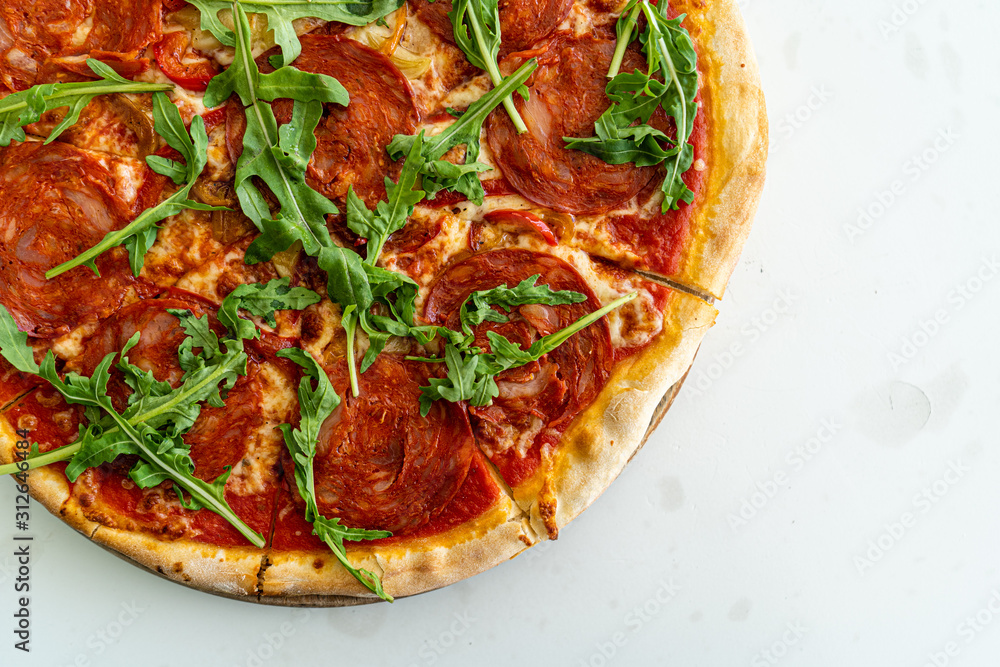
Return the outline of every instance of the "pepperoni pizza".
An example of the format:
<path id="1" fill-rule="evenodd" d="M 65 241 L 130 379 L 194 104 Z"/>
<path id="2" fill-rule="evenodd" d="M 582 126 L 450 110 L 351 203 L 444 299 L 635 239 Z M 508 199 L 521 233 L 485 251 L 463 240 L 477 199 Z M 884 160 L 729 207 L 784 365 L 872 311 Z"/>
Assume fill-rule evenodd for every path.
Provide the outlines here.
<path id="1" fill-rule="evenodd" d="M 558 533 L 607 487 L 641 445 L 660 399 L 684 379 L 739 255 L 763 182 L 767 124 L 755 64 L 734 0 L 670 0 L 661 21 L 675 20 L 697 55 L 692 119 L 662 106 L 618 130 L 624 137 L 641 124 L 669 151 L 656 162 L 609 161 L 569 144 L 594 135 L 611 104 L 608 71 L 650 72 L 647 17 L 632 0 L 500 0 L 494 73 L 477 67 L 456 35 L 456 14 L 478 11 L 448 0 L 369 3 L 378 20 L 283 15 L 264 0 L 229 6 L 217 0 L 42 2 L 30 10 L 0 7 L 0 91 L 6 97 L 100 77 L 150 86 L 147 92 L 107 92 L 69 109 L 50 104 L 0 149 L 0 385 L 0 460 L 48 509 L 88 537 L 172 579 L 220 594 L 280 603 L 410 595 L 446 585 L 491 567 Z M 350 99 L 272 96 L 248 103 L 246 84 L 223 90 L 219 81 L 238 67 L 270 83 L 304 73 L 337 80 Z M 529 71 L 522 89 L 481 117 L 473 136 L 426 158 L 409 194 L 399 195 L 421 148 L 473 116 L 501 79 Z M 318 192 L 320 246 L 303 237 L 269 238 L 302 197 L 282 198 L 284 186 Z M 57 276 L 54 270 L 150 213 L 167 211 L 134 237 Z M 172 111 L 205 165 L 185 186 L 183 171 L 194 159 L 162 129 Z M 211 371 L 213 386 L 195 405 L 161 407 Z M 370 298 L 359 305 L 340 296 L 338 279 L 364 275 Z M 402 221 L 377 243 L 378 226 L 401 200 L 409 203 Z M 670 159 L 681 164 L 680 200 L 669 206 Z M 633 9 L 635 32 L 624 42 L 616 29 Z M 262 309 L 247 296 L 259 289 L 272 300 Z M 665 66 L 647 87 L 671 83 Z M 273 113 L 273 133 L 255 125 Z M 88 386 L 89 398 L 72 393 L 77 381 Z M 276 154 L 270 173 L 255 164 Z"/>

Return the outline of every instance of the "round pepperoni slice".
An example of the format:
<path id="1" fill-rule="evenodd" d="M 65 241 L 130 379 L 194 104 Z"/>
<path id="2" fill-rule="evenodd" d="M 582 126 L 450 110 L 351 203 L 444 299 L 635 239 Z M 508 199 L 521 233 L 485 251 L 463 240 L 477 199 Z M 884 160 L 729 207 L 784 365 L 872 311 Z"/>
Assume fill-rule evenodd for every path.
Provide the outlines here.
<path id="1" fill-rule="evenodd" d="M 505 371 L 496 378 L 500 394 L 489 407 L 469 407 L 475 433 L 490 459 L 499 464 L 508 484 L 515 485 L 531 472 L 523 466 L 502 464 L 537 455 L 542 445 L 554 446 L 575 416 L 594 399 L 605 383 L 613 357 L 609 329 L 604 319 L 573 336 L 535 363 Z M 553 256 L 522 249 L 504 249 L 475 255 L 451 267 L 441 275 L 431 288 L 426 301 L 425 316 L 430 323 L 460 330 L 460 307 L 471 293 L 505 284 L 510 288 L 530 276 L 539 275 L 538 284 L 547 284 L 554 290 L 571 290 L 588 296 L 585 302 L 559 306 L 529 305 L 514 308 L 507 323 L 486 322 L 476 328 L 474 345 L 489 350 L 488 331 L 494 331 L 525 349 L 540 337 L 565 328 L 583 316 L 599 308 L 600 304 L 582 277 L 568 264 Z"/>
<path id="2" fill-rule="evenodd" d="M 496 163 L 515 190 L 529 200 L 562 212 L 577 214 L 602 213 L 625 203 L 640 192 L 655 174 L 655 167 L 636 168 L 634 164 L 612 165 L 581 151 L 565 149 L 563 137 L 589 137 L 594 135 L 594 123 L 610 104 L 605 93 L 608 69 L 616 47 L 616 40 L 590 36 L 567 36 L 553 41 L 539 58 L 540 64 L 529 83 L 530 98 L 526 103 L 518 94 L 512 97 L 529 131 L 519 136 L 504 109 L 494 110 L 487 122 L 487 137 Z M 631 48 L 626 54 L 621 71 L 630 71 L 645 65 L 640 53 Z"/>
<path id="3" fill-rule="evenodd" d="M 383 353 L 369 369 L 359 377 L 360 397 L 350 393 L 346 367 L 342 365 L 331 371 L 331 382 L 344 400 L 321 428 L 315 461 L 315 488 L 318 505 L 324 516 L 339 518 L 348 526 L 392 531 L 394 535 L 410 533 L 426 524 L 451 501 L 468 475 L 475 447 L 467 415 L 460 406 L 438 401 L 425 418 L 419 414 L 420 385 L 428 383 L 429 364 L 408 361 Z M 294 489 L 293 467 L 290 460 L 285 465 L 286 478 Z"/>
<path id="4" fill-rule="evenodd" d="M 0 3 L 0 82 L 13 90 L 23 90 L 35 84 L 56 78 L 60 66 L 90 77 L 94 75 L 83 62 L 83 56 L 89 55 L 108 62 L 126 73 L 136 73 L 146 67 L 137 61 L 145 47 L 159 40 L 161 28 L 161 0 L 136 0 L 128 2 L 117 0 L 92 0 L 88 2 L 66 2 L 62 0 L 36 0 L 30 3 L 16 2 Z"/>
<path id="5" fill-rule="evenodd" d="M 120 306 L 125 295 L 136 283 L 129 268 L 126 249 L 119 247 L 104 254 L 96 260 L 100 277 L 87 267 L 78 267 L 51 280 L 45 278 L 46 271 L 77 256 L 100 241 L 108 232 L 122 228 L 134 214 L 115 190 L 115 179 L 107 165 L 94 155 L 58 142 L 46 146 L 40 143 L 27 143 L 0 149 L 0 301 L 12 314 L 20 329 L 38 337 L 58 337 L 85 322 L 104 318 Z"/>
<path id="6" fill-rule="evenodd" d="M 552 33 L 567 16 L 573 5 L 573 0 L 500 0 L 499 8 L 501 40 L 500 57 L 527 49 Z M 418 17 L 432 29 L 441 39 L 454 44 L 454 28 L 447 15 L 452 9 L 453 5 L 450 0 L 411 0 L 411 5 Z"/>
<path id="7" fill-rule="evenodd" d="M 397 178 L 402 165 L 391 160 L 385 149 L 395 134 L 413 134 L 419 118 L 407 80 L 385 55 L 353 40 L 337 36 L 307 35 L 300 38 L 303 50 L 293 64 L 297 69 L 332 76 L 342 84 L 351 96 L 347 108 L 332 104 L 325 105 L 324 114 L 316 129 L 317 147 L 307 168 L 307 183 L 329 198 L 343 201 L 349 187 L 371 208 L 387 196 L 384 184 L 385 176 Z M 273 106 L 280 124 L 291 120 L 292 106 L 291 100 L 281 100 Z M 266 58 L 261 57 L 261 71 L 267 71 Z"/>

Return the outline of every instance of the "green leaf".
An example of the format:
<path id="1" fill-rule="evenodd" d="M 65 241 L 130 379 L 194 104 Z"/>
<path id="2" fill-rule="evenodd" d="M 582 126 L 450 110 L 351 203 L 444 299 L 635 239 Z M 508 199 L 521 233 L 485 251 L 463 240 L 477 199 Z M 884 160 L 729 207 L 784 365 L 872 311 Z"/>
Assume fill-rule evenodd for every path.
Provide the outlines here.
<path id="1" fill-rule="evenodd" d="M 392 233 L 404 227 L 415 206 L 424 198 L 425 192 L 416 187 L 424 162 L 422 151 L 424 138 L 422 131 L 410 144 L 409 151 L 400 174 L 399 182 L 394 182 L 386 176 L 385 183 L 388 199 L 379 202 L 374 213 L 368 210 L 350 187 L 348 194 L 347 223 L 351 230 L 368 240 L 366 263 L 373 265 L 377 262 L 385 242 Z"/>
<path id="2" fill-rule="evenodd" d="M 267 75 L 261 75 L 251 52 L 249 24 L 243 5 L 235 5 L 235 34 L 229 33 L 235 48 L 235 59 L 226 71 L 212 79 L 205 94 L 206 104 L 220 103 L 235 92 L 246 106 L 247 125 L 243 140 L 244 150 L 237 163 L 235 187 L 243 211 L 262 233 L 245 252 L 248 264 L 264 261 L 300 240 L 309 256 L 318 256 L 322 248 L 333 246 L 326 224 L 326 215 L 337 213 L 336 205 L 305 183 L 305 170 L 316 144 L 314 131 L 322 115 L 322 102 L 346 103 L 346 91 L 333 78 L 305 73 L 286 67 Z M 268 101 L 279 97 L 294 98 L 292 122 L 279 131 L 274 113 Z M 267 199 L 255 183 L 256 178 L 266 183 L 278 202 L 278 214 L 273 216 Z M 229 3 L 220 3 L 215 10 L 230 7 Z"/>
<path id="3" fill-rule="evenodd" d="M 327 293 L 331 300 L 345 307 L 354 306 L 360 310 L 365 310 L 371 306 L 373 299 L 371 288 L 360 258 L 355 252 L 337 246 L 323 249 L 319 255 L 318 261 L 320 268 L 327 272 L 328 276 Z"/>
<path id="4" fill-rule="evenodd" d="M 75 454 L 66 469 L 65 473 L 70 482 L 75 482 L 86 469 L 112 461 L 120 455 L 130 455 L 138 453 L 138 448 L 129 436 L 117 430 L 106 434 L 99 426 L 92 424 L 87 427 L 81 425 L 77 443 L 81 449 Z"/>
<path id="5" fill-rule="evenodd" d="M 605 89 L 611 105 L 595 124 L 595 138 L 564 137 L 567 148 L 580 150 L 611 164 L 634 163 L 640 167 L 664 164 L 666 173 L 661 189 L 664 194 L 663 212 L 678 208 L 681 201 L 692 203 L 694 195 L 681 178 L 693 165 L 694 151 L 690 141 L 697 109 L 694 101 L 698 88 L 697 55 L 688 31 L 682 27 L 683 15 L 671 20 L 667 16 L 668 2 L 654 6 L 645 0 L 632 0 L 622 13 L 617 25 L 618 43 L 609 74 L 613 78 Z M 637 19 L 640 12 L 646 16 L 646 27 L 639 36 L 648 65 L 648 72 L 618 73 L 626 48 L 637 31 Z M 657 106 L 673 119 L 677 128 L 677 139 L 673 141 L 647 124 Z"/>
<path id="6" fill-rule="evenodd" d="M 471 64 L 480 69 L 487 71 L 494 86 L 499 87 L 503 79 L 497 64 L 497 57 L 501 43 L 501 36 L 498 0 L 454 0 L 452 10 L 447 14 L 453 26 L 456 45 L 463 51 Z M 503 103 L 518 133 L 526 132 L 527 130 L 508 93 L 503 99 Z M 520 92 L 527 100 L 527 88 Z"/>
<path id="7" fill-rule="evenodd" d="M 398 9 L 403 0 L 363 0 L 347 2 L 341 0 L 241 0 L 239 4 L 246 12 L 266 14 L 268 21 L 268 27 L 274 31 L 275 43 L 280 46 L 285 63 L 290 63 L 299 55 L 301 47 L 292 22 L 296 19 L 312 17 L 359 26 L 368 24 Z M 235 4 L 228 0 L 190 0 L 201 12 L 201 28 L 209 31 L 224 44 L 234 46 L 233 33 L 219 20 L 218 13 L 223 10 L 232 9 Z"/>
<path id="8" fill-rule="evenodd" d="M 141 459 L 129 475 L 144 488 L 170 479 L 192 499 L 181 501 L 190 506 L 195 503 L 223 517 L 257 547 L 263 547 L 265 540 L 242 521 L 229 506 L 224 497 L 225 475 L 211 484 L 193 476 L 194 466 L 189 449 L 180 436 L 194 423 L 200 410 L 199 401 L 218 398 L 220 381 L 226 387 L 230 387 L 240 369 L 245 372 L 246 357 L 239 342 L 228 337 L 223 343 L 228 350 L 203 349 L 198 357 L 201 361 L 184 375 L 181 386 L 172 391 L 167 383 L 154 381 L 151 373 L 145 372 L 129 363 L 126 352 L 138 342 L 138 331 L 124 347 L 119 368 L 126 374 L 126 380 L 139 396 L 130 396 L 128 408 L 121 415 L 116 411 L 107 392 L 111 365 L 117 353 L 106 354 L 89 378 L 72 372 L 61 378 L 55 368 L 55 357 L 50 350 L 36 373 L 45 379 L 70 403 L 85 406 L 90 425 L 81 428 L 80 440 L 49 459 L 64 460 L 72 455 L 66 472 L 74 479 L 86 468 L 109 461 L 122 454 L 137 454 Z M 181 311 L 189 326 L 203 341 L 207 340 L 203 329 L 188 312 Z"/>
<path id="9" fill-rule="evenodd" d="M 499 393 L 494 378 L 486 373 L 481 363 L 481 355 L 474 353 L 470 350 L 460 350 L 452 344 L 446 344 L 444 358 L 448 371 L 447 378 L 429 378 L 427 387 L 421 387 L 420 403 L 422 416 L 427 416 L 434 401 L 441 399 L 453 402 L 474 399 L 481 401 L 475 405 L 486 405 Z"/>
<path id="10" fill-rule="evenodd" d="M 240 285 L 225 298 L 231 304 L 229 308 L 235 307 L 249 312 L 253 315 L 260 317 L 272 328 L 276 327 L 275 312 L 281 310 L 301 310 L 320 301 L 320 295 L 305 287 L 290 287 L 290 277 L 273 280 L 265 284 L 256 283 Z M 225 300 L 222 309 L 228 309 Z"/>
<path id="11" fill-rule="evenodd" d="M 156 93 L 153 97 L 154 128 L 170 145 L 184 156 L 186 163 L 184 177 L 186 184 L 166 200 L 143 212 L 122 229 L 110 232 L 99 243 L 75 258 L 61 264 L 46 272 L 46 278 L 51 279 L 78 266 L 88 266 L 97 273 L 95 259 L 109 249 L 124 244 L 129 252 L 131 269 L 137 277 L 142 269 L 144 256 L 156 238 L 156 223 L 185 209 L 212 210 L 224 210 L 225 207 L 213 207 L 187 199 L 191 189 L 207 163 L 207 151 L 208 141 L 203 119 L 195 115 L 190 125 L 190 133 L 185 128 L 178 109 L 164 93 Z M 154 160 L 150 166 L 173 178 L 178 174 L 178 164 L 171 161 Z"/>
<path id="12" fill-rule="evenodd" d="M 88 58 L 87 65 L 101 79 L 94 81 L 40 84 L 24 91 L 14 93 L 0 100 L 0 146 L 8 146 L 12 140 L 24 141 L 26 137 L 22 128 L 41 119 L 43 114 L 51 110 L 68 107 L 66 116 L 51 132 L 45 143 L 53 141 L 67 128 L 78 122 L 80 113 L 96 96 L 115 93 L 141 93 L 173 90 L 172 84 L 133 82 L 123 78 L 102 62 Z"/>
<path id="13" fill-rule="evenodd" d="M 288 348 L 278 352 L 279 356 L 290 359 L 304 369 L 304 375 L 298 387 L 300 411 L 299 427 L 294 429 L 288 424 L 280 425 L 286 444 L 294 462 L 296 485 L 300 495 L 306 503 L 305 519 L 313 524 L 313 532 L 328 545 L 344 567 L 364 585 L 382 598 L 392 602 L 391 597 L 386 594 L 377 576 L 366 570 L 356 568 L 348 561 L 343 543 L 345 539 L 354 541 L 377 539 L 391 536 L 390 532 L 347 528 L 341 525 L 338 519 L 323 517 L 316 504 L 313 465 L 316 452 L 316 445 L 322 424 L 340 403 L 340 397 L 336 393 L 324 370 L 309 353 L 297 348 Z"/>
<path id="14" fill-rule="evenodd" d="M 467 297 L 460 310 L 460 317 L 463 331 L 470 336 L 473 328 L 486 321 L 501 322 L 508 321 L 506 317 L 494 310 L 491 306 L 498 306 L 509 312 L 515 307 L 528 304 L 559 305 L 578 303 L 588 300 L 584 294 L 571 291 L 554 291 L 547 285 L 536 285 L 537 279 L 541 276 L 537 274 L 524 280 L 513 288 L 509 288 L 504 284 L 489 290 L 474 292 Z"/>
<path id="15" fill-rule="evenodd" d="M 561 330 L 536 340 L 526 351 L 494 331 L 486 332 L 491 348 L 490 354 L 467 346 L 472 343 L 470 336 L 464 346 L 452 343 L 446 344 L 444 361 L 448 369 L 447 378 L 429 378 L 428 386 L 420 388 L 422 392 L 420 399 L 421 414 L 426 416 L 435 400 L 443 399 L 454 402 L 465 400 L 476 406 L 487 406 L 500 394 L 494 378 L 501 372 L 539 360 L 574 335 L 597 321 L 608 313 L 635 298 L 638 294 L 634 291 L 583 317 Z M 576 299 L 573 292 L 551 292 L 554 299 Z M 537 275 L 522 282 L 518 287 L 526 290 L 533 289 Z M 499 300 L 506 299 L 505 288 L 497 288 Z M 424 359 L 408 357 L 422 361 L 439 362 L 443 359 Z M 511 304 L 520 299 L 512 295 Z"/>
<path id="16" fill-rule="evenodd" d="M 21 372 L 35 374 L 39 374 L 39 365 L 35 362 L 33 348 L 27 343 L 27 334 L 20 331 L 7 308 L 0 303 L 0 354 L 14 367 Z"/>
<path id="17" fill-rule="evenodd" d="M 484 170 L 484 165 L 477 162 L 481 151 L 480 138 L 483 124 L 490 113 L 519 86 L 523 84 L 537 67 L 537 60 L 531 59 L 503 80 L 501 84 L 478 99 L 454 122 L 437 135 L 424 140 L 423 135 L 396 135 L 386 149 L 393 159 L 399 159 L 411 153 L 413 146 L 419 139 L 422 143 L 421 155 L 424 163 L 421 168 L 422 187 L 430 198 L 443 189 L 464 193 L 470 201 L 480 205 L 483 201 L 484 192 L 477 173 Z M 460 145 L 466 145 L 465 161 L 463 165 L 452 165 L 440 159 L 452 149 Z"/>

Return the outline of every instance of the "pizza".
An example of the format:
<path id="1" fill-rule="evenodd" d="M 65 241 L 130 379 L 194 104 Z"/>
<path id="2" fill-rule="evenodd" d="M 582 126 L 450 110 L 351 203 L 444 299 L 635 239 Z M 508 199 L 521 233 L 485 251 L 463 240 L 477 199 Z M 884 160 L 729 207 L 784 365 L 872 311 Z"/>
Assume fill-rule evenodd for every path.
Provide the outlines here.
<path id="1" fill-rule="evenodd" d="M 709 327 L 750 226 L 764 178 L 767 127 L 756 65 L 734 0 L 436 0 L 381 0 L 365 3 L 169 0 L 61 2 L 41 0 L 29 12 L 13 4 L 0 8 L 0 467 L 50 511 L 94 541 L 170 579 L 229 597 L 285 604 L 412 595 L 462 580 L 553 538 L 601 494 L 641 446 L 662 399 L 678 389 Z"/>

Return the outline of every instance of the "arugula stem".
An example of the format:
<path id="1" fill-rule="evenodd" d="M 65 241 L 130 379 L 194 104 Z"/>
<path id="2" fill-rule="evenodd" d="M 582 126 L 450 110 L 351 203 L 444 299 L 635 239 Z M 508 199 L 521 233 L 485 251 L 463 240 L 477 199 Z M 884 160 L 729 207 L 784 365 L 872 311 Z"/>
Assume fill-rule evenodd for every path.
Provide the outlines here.
<path id="1" fill-rule="evenodd" d="M 80 450 L 81 446 L 79 443 L 72 443 L 36 456 L 27 458 L 22 461 L 0 466 L 0 475 L 16 474 L 23 471 L 19 464 L 27 463 L 27 467 L 23 470 L 29 470 L 45 466 L 61 461 L 69 460 Z"/>
<path id="2" fill-rule="evenodd" d="M 625 23 L 626 31 L 622 32 L 619 37 L 614 55 L 610 65 L 607 77 L 610 79 L 615 77 L 619 73 L 626 49 L 632 40 L 632 35 L 637 25 L 637 17 L 642 5 L 646 4 L 644 0 L 639 0 L 632 10 Z"/>
<path id="3" fill-rule="evenodd" d="M 425 152 L 430 160 L 438 159 L 446 153 L 455 143 L 453 137 L 464 133 L 468 127 L 481 126 L 486 117 L 490 114 L 495 107 L 490 105 L 482 105 L 473 112 L 470 106 L 470 111 L 464 114 L 456 121 L 437 134 L 427 139 L 425 146 Z M 533 58 L 526 62 L 513 73 L 503 79 L 500 85 L 496 86 L 495 91 L 509 90 L 507 99 L 510 99 L 509 95 L 518 87 L 526 81 L 537 68 L 537 60 Z"/>
<path id="4" fill-rule="evenodd" d="M 356 312 L 354 312 L 356 307 L 353 305 L 347 307 L 342 318 L 342 323 L 347 335 L 347 357 L 348 369 L 351 387 L 354 396 L 359 398 L 360 394 L 355 356 L 355 338 L 358 319 Z"/>
<path id="5" fill-rule="evenodd" d="M 688 139 L 687 131 L 688 123 L 687 118 L 688 114 L 687 103 L 676 68 L 664 41 L 662 33 L 658 33 L 656 39 L 657 45 L 661 53 L 661 59 L 665 63 L 670 75 L 670 80 L 677 91 L 680 104 L 681 117 L 678 119 L 676 143 L 678 149 L 682 154 L 684 145 Z M 677 179 L 681 161 L 678 156 L 673 165 L 673 172 L 669 178 L 671 183 Z M 651 24 L 656 19 L 650 14 L 653 10 L 643 0 L 639 0 L 644 5 L 644 11 Z"/>
<path id="6" fill-rule="evenodd" d="M 487 71 L 495 87 L 499 86 L 504 78 L 499 71 L 496 61 L 484 47 L 486 41 L 483 35 L 482 28 L 479 22 L 475 11 L 469 10 L 466 15 L 469 20 L 472 29 L 482 58 L 487 66 Z M 502 102 L 518 134 L 524 134 L 528 130 L 513 103 L 512 96 L 508 95 Z"/>
<path id="7" fill-rule="evenodd" d="M 152 410 L 138 414 L 125 422 L 133 426 L 145 422 L 171 410 L 176 406 L 189 402 L 189 396 L 198 394 L 206 385 L 215 383 L 231 369 L 228 365 L 220 364 L 204 381 L 177 393 L 171 400 Z M 33 469 L 71 458 L 80 448 L 80 444 L 73 443 L 24 460 L 29 464 L 28 469 Z M 13 474 L 19 471 L 16 463 L 0 466 L 0 475 Z M 107 433 L 117 432 L 117 428 L 108 430 Z"/>
<path id="8" fill-rule="evenodd" d="M 253 109 L 253 117 L 272 151 L 279 146 L 278 137 L 268 132 L 268 126 L 265 122 L 258 105 L 262 102 L 257 96 L 257 90 L 251 71 L 257 71 L 250 52 L 246 49 L 237 48 L 237 52 L 243 59 L 242 67 L 247 79 L 247 86 L 252 97 L 251 102 L 246 111 L 249 123 L 250 114 L 249 109 Z M 298 201 L 285 169 L 278 169 L 281 179 L 280 187 L 287 193 L 286 201 L 295 204 L 294 219 L 299 220 L 309 235 L 311 243 L 305 249 L 308 254 L 315 255 L 321 247 L 330 246 L 329 242 L 321 237 L 317 237 L 308 222 L 305 214 L 298 205 Z M 237 43 L 248 43 L 249 36 L 243 34 L 243 24 L 234 10 L 234 28 L 237 33 Z M 276 184 L 266 184 L 273 189 Z"/>
<path id="9" fill-rule="evenodd" d="M 80 84 L 68 83 L 61 84 L 57 92 L 50 96 L 47 100 L 56 100 L 69 97 L 81 97 L 87 95 L 99 95 L 108 94 L 107 86 L 96 86 L 89 82 L 80 82 Z M 136 82 L 129 85 L 122 85 L 113 92 L 136 94 L 141 93 L 168 92 L 174 89 L 173 84 L 167 84 Z M 2 110 L 5 114 L 27 108 L 27 102 L 16 102 L 9 106 L 4 106 Z M 59 105 L 51 108 L 61 108 Z M 69 106 L 69 102 L 62 107 Z"/>
<path id="10" fill-rule="evenodd" d="M 208 483 L 170 465 L 160 457 L 154 449 L 150 449 L 144 440 L 130 423 L 115 411 L 108 413 L 122 431 L 139 449 L 142 459 L 167 473 L 172 481 L 186 491 L 204 507 L 224 518 L 255 546 L 261 549 L 265 544 L 264 538 L 241 520 L 226 503 L 216 500 Z"/>
<path id="11" fill-rule="evenodd" d="M 152 213 L 157 207 L 146 210 L 130 223 L 120 230 L 108 233 L 99 243 L 75 257 L 45 272 L 45 279 L 50 280 L 78 266 L 91 265 L 96 274 L 100 275 L 93 263 L 96 258 L 108 250 L 122 244 L 127 237 L 145 230 L 151 223 Z M 191 188 L 183 188 L 162 203 L 168 206 L 173 200 L 178 199 L 182 201 L 187 198 L 187 191 Z"/>
<path id="12" fill-rule="evenodd" d="M 556 348 L 575 334 L 593 324 L 612 311 L 638 297 L 638 292 L 633 292 L 615 300 L 603 307 L 581 318 L 572 324 L 552 334 L 546 335 L 534 344 L 545 342 L 540 347 L 551 350 Z"/>

